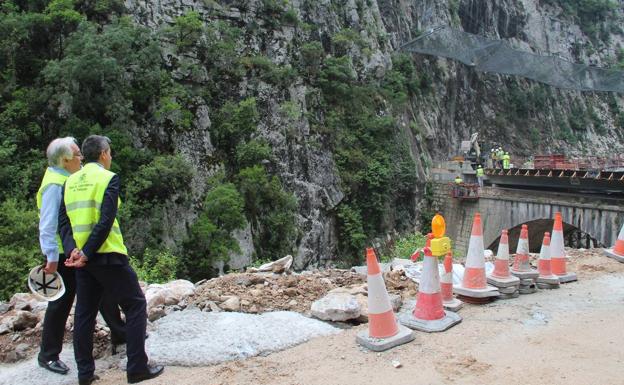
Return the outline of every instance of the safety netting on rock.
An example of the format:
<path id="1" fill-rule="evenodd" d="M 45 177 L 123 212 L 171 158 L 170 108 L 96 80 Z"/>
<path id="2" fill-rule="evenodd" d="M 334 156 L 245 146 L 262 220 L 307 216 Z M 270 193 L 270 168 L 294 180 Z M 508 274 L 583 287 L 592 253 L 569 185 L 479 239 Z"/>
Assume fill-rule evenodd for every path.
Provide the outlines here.
<path id="1" fill-rule="evenodd" d="M 507 41 L 491 39 L 454 29 L 448 26 L 439 26 L 429 30 L 416 39 L 401 46 L 401 50 L 443 57 L 459 61 L 474 68 L 479 71 L 521 76 L 559 88 L 586 91 L 603 91 L 624 93 L 624 71 L 617 69 L 600 68 L 571 62 L 556 56 L 539 55 L 515 49 Z"/>

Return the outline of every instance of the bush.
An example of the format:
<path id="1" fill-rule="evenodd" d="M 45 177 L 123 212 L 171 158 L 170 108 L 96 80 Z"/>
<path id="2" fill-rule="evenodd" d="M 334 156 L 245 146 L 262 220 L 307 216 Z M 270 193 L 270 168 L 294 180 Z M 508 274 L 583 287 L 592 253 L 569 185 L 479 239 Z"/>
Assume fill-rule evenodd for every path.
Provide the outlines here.
<path id="1" fill-rule="evenodd" d="M 325 52 L 322 45 L 319 41 L 314 41 L 312 42 L 303 44 L 300 50 L 300 55 L 299 64 L 302 70 L 306 71 L 310 77 L 314 77 L 317 75 L 321 65 L 325 56 Z"/>
<path id="2" fill-rule="evenodd" d="M 167 30 L 174 37 L 178 52 L 183 52 L 196 45 L 203 32 L 203 23 L 198 12 L 194 11 L 190 11 L 183 15 L 176 17 L 174 21 L 174 25 Z"/>
<path id="3" fill-rule="evenodd" d="M 245 203 L 245 211 L 251 224 L 254 241 L 254 245 L 258 258 L 276 260 L 292 252 L 297 232 L 295 225 L 296 201 L 294 195 L 284 191 L 278 178 L 274 176 L 267 175 L 266 171 L 262 166 L 256 165 L 241 170 L 237 177 L 237 184 Z"/>
<path id="4" fill-rule="evenodd" d="M 266 160 L 272 159 L 272 153 L 270 147 L 265 141 L 256 139 L 243 143 L 239 144 L 236 149 L 236 160 L 237 164 L 240 169 L 256 165 Z"/>
<path id="5" fill-rule="evenodd" d="M 38 214 L 34 202 L 28 203 L 12 199 L 0 203 L 0 279 L 2 283 L 0 290 L 0 300 L 5 300 L 9 298 L 16 292 L 23 292 L 28 290 L 26 283 L 28 273 L 34 266 L 45 263 L 45 259 L 40 250 L 38 239 Z"/>
<path id="6" fill-rule="evenodd" d="M 229 101 L 225 103 L 216 116 L 215 123 L 211 131 L 211 138 L 214 144 L 222 153 L 226 160 L 234 158 L 235 154 L 234 150 L 240 142 L 246 140 L 255 132 L 259 117 L 255 98 L 249 98 L 237 103 Z"/>
<path id="7" fill-rule="evenodd" d="M 129 198 L 135 202 L 145 205 L 152 203 L 161 203 L 176 195 L 179 202 L 184 201 L 188 194 L 185 193 L 190 182 L 193 176 L 192 169 L 186 160 L 179 155 L 158 155 L 148 164 L 140 167 L 135 173 L 127 188 Z"/>
<path id="8" fill-rule="evenodd" d="M 401 258 L 408 259 L 412 255 L 414 251 L 425 246 L 426 240 L 426 236 L 418 232 L 414 233 L 408 234 L 400 238 L 395 242 L 394 246 L 391 250 L 391 256 L 394 258 Z"/>
<path id="9" fill-rule="evenodd" d="M 137 274 L 139 280 L 151 283 L 165 283 L 175 279 L 179 263 L 179 259 L 173 255 L 169 250 L 156 250 L 146 249 L 141 259 L 134 257 L 130 257 L 130 263 Z"/>
<path id="10" fill-rule="evenodd" d="M 226 183 L 215 187 L 208 193 L 204 201 L 204 207 L 197 220 L 189 229 L 189 236 L 185 243 L 185 257 L 183 258 L 184 274 L 194 280 L 198 280 L 213 276 L 213 264 L 217 261 L 227 261 L 231 252 L 241 252 L 238 243 L 231 235 L 232 231 L 242 228 L 245 224 L 245 218 L 243 212 L 244 201 L 233 184 Z"/>

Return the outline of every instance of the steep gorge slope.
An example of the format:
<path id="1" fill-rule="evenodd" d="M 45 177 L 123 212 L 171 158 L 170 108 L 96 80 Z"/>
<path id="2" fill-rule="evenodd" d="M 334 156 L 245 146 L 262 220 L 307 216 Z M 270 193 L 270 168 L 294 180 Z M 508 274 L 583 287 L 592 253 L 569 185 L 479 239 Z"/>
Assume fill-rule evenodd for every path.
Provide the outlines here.
<path id="1" fill-rule="evenodd" d="M 568 15 L 555 1 L 521 0 L 442 0 L 420 1 L 371 0 L 318 1 L 236 0 L 229 1 L 192 0 L 128 1 L 124 3 L 136 22 L 158 31 L 175 24 L 177 18 L 195 12 L 204 24 L 239 28 L 243 33 L 236 37 L 235 51 L 245 59 L 246 73 L 236 79 L 222 79 L 231 98 L 256 98 L 260 115 L 257 136 L 269 142 L 275 161 L 265 164 L 297 198 L 296 267 L 326 263 L 344 254 L 353 254 L 365 239 L 418 226 L 424 186 L 431 160 L 443 160 L 456 153 L 460 142 L 477 130 L 488 145 L 503 145 L 516 156 L 528 156 L 537 152 L 560 151 L 577 154 L 609 154 L 621 150 L 624 133 L 624 104 L 621 95 L 561 90 L 516 77 L 479 73 L 458 62 L 430 56 L 412 54 L 408 64 L 396 52 L 398 47 L 434 25 L 450 25 L 471 33 L 509 40 L 516 47 L 539 54 L 557 54 L 567 59 L 603 66 L 614 65 L 622 48 L 622 30 L 613 26 L 622 25 L 624 2 L 620 0 L 616 9 L 597 22 L 598 27 L 591 39 L 577 23 L 585 19 Z M 160 130 L 175 151 L 183 154 L 197 170 L 192 185 L 196 199 L 205 194 L 205 181 L 220 168 L 211 161 L 215 151 L 211 130 L 219 101 L 197 98 L 189 109 L 195 114 L 191 129 L 180 132 L 162 132 L 162 128 L 139 127 L 139 138 Z M 215 87 L 215 79 L 210 78 L 213 57 L 201 54 L 201 42 L 181 51 L 175 41 L 163 41 L 168 66 L 181 84 L 196 89 Z M 233 266 L 245 264 L 254 250 L 250 240 L 253 229 L 248 226 L 238 237 L 247 239 L 242 258 L 235 258 Z M 364 111 L 350 111 L 349 99 L 367 102 Z M 369 121 L 376 123 L 360 133 L 350 123 L 362 124 Z M 349 112 L 372 114 L 359 123 Z M 218 27 L 212 39 L 220 40 L 227 31 Z M 192 223 L 194 209 L 188 208 L 183 216 Z"/>

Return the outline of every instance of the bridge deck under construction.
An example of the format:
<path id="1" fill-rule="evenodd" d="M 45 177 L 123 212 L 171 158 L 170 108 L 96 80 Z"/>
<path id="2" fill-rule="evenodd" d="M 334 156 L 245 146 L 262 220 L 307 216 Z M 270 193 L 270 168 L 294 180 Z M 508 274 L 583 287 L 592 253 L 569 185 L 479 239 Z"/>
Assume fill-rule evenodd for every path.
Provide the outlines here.
<path id="1" fill-rule="evenodd" d="M 484 171 L 490 183 L 503 186 L 526 187 L 542 189 L 552 189 L 575 190 L 586 192 L 614 194 L 624 194 L 624 171 L 569 170 L 549 169 L 523 169 L 514 168 L 510 169 L 488 169 Z"/>

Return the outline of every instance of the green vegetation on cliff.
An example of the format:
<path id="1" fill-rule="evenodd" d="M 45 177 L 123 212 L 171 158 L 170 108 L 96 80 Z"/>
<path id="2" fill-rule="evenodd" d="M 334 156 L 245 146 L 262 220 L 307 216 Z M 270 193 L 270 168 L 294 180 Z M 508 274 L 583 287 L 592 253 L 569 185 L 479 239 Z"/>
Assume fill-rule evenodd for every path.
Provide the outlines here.
<path id="1" fill-rule="evenodd" d="M 303 230 L 297 227 L 296 216 L 299 203 L 276 173 L 275 151 L 259 131 L 271 110 L 257 99 L 267 84 L 284 94 L 276 97 L 285 127 L 278 128 L 288 142 L 299 141 L 295 127 L 302 118 L 310 120 L 314 143 L 331 146 L 345 198 L 335 210 L 344 265 L 360 259 L 364 243 L 396 226 L 406 228 L 413 225 L 413 185 L 416 181 L 407 143 L 392 113 L 404 110 L 409 97 L 421 92 L 422 85 L 407 55 L 393 58 L 394 69 L 382 80 L 360 78 L 351 57 L 354 48 L 370 56 L 368 44 L 355 29 L 338 30 L 325 47 L 311 24 L 305 24 L 286 1 L 262 1 L 257 20 L 247 26 L 220 16 L 218 3 L 205 4 L 214 13 L 206 23 L 206 16 L 192 10 L 175 18 L 173 22 L 156 30 L 144 28 L 125 15 L 122 0 L 42 0 L 28 1 L 14 0 L 1 3 L 0 7 L 0 204 L 3 208 L 0 224 L 1 273 L 8 284 L 1 297 L 24 289 L 23 278 L 28 267 L 43 261 L 37 242 L 37 214 L 33 198 L 46 166 L 43 150 L 52 138 L 69 135 L 81 140 L 94 133 L 110 136 L 113 142 L 113 169 L 122 179 L 121 223 L 133 263 L 142 278 L 157 281 L 177 277 L 199 279 L 212 275 L 215 261 L 227 261 L 231 253 L 241 252 L 233 233 L 249 225 L 257 260 L 272 260 L 294 252 Z M 196 113 L 201 106 L 211 112 L 208 132 L 215 152 L 195 155 L 216 174 L 203 186 L 194 186 L 198 167 L 176 151 L 175 138 L 197 129 Z M 248 40 L 279 28 L 301 28 L 306 32 L 292 41 L 290 63 L 276 64 L 263 50 L 251 49 Z M 307 116 L 285 91 L 296 82 L 305 84 L 309 101 Z M 234 4 L 243 12 L 250 12 L 242 2 Z M 188 217 L 176 218 L 176 212 L 193 213 Z"/>

